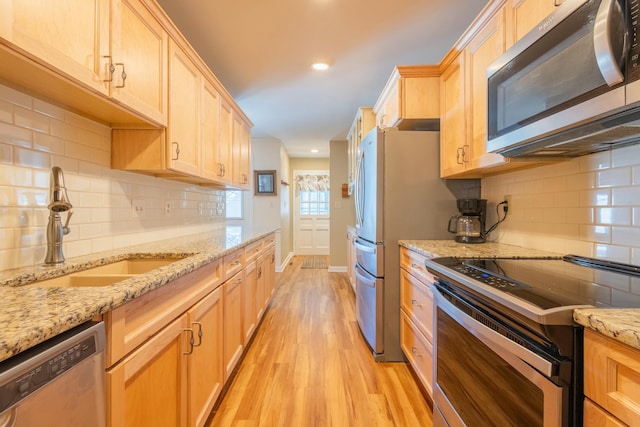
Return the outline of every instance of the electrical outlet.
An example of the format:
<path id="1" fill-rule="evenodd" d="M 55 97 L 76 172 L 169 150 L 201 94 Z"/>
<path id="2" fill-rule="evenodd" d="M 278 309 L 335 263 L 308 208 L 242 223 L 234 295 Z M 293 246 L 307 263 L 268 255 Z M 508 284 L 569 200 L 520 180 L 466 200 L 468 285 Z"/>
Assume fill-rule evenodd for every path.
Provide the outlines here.
<path id="1" fill-rule="evenodd" d="M 200 216 L 204 216 L 204 202 L 200 201 L 198 204 L 198 215 Z"/>
<path id="2" fill-rule="evenodd" d="M 166 201 L 164 206 L 165 206 L 164 210 L 165 214 L 165 216 L 170 216 L 171 214 L 172 208 L 171 203 L 172 202 Z"/>
<path id="3" fill-rule="evenodd" d="M 145 214 L 144 199 L 137 198 L 131 200 L 132 212 L 133 216 L 136 217 L 140 218 L 145 216 Z"/>
<path id="4" fill-rule="evenodd" d="M 511 215 L 513 213 L 512 196 L 510 195 L 505 195 L 502 200 L 506 202 L 506 205 L 503 205 L 503 209 L 506 207 L 508 207 L 508 211 Z"/>

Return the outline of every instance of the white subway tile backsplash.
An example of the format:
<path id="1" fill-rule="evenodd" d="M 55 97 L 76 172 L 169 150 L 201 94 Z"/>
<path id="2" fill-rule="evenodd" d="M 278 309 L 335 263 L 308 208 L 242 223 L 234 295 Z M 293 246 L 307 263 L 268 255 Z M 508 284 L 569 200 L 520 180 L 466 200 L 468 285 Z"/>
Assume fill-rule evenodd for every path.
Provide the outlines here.
<path id="1" fill-rule="evenodd" d="M 43 133 L 50 133 L 50 121 L 49 117 L 37 112 L 19 107 L 14 107 L 14 125 Z"/>
<path id="2" fill-rule="evenodd" d="M 74 212 L 70 222 L 71 232 L 64 237 L 63 249 L 66 257 L 70 257 L 178 236 L 194 234 L 224 225 L 224 216 L 216 215 L 215 206 L 225 193 L 220 191 L 117 170 L 110 169 L 111 129 L 107 126 L 7 87 L 0 85 L 0 270 L 42 263 L 46 252 L 46 239 L 45 232 L 48 219 L 50 168 L 57 165 L 63 169 L 68 193 Z M 144 208 L 143 214 L 135 214 L 132 208 L 132 199 L 140 200 Z M 167 201 L 172 202 L 171 215 L 166 215 L 164 208 Z"/>
<path id="3" fill-rule="evenodd" d="M 640 265 L 640 147 L 636 145 L 589 155 L 549 165 L 488 177 L 482 179 L 482 196 L 493 206 L 507 194 L 512 196 L 508 218 L 491 237 L 501 242 L 535 248 L 629 262 Z"/>
<path id="4" fill-rule="evenodd" d="M 631 185 L 631 168 L 627 167 L 623 167 L 619 168 L 613 168 L 597 172 L 597 185 L 599 188 L 608 187 L 618 187 Z"/>

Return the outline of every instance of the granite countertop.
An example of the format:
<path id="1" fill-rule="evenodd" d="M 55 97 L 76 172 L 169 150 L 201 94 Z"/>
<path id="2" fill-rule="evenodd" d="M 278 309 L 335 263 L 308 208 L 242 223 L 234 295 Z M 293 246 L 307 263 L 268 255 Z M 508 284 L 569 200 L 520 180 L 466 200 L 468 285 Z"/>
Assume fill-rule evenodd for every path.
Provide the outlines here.
<path id="1" fill-rule="evenodd" d="M 512 245 L 490 242 L 479 244 L 463 244 L 450 240 L 403 240 L 398 243 L 429 258 L 440 257 L 461 257 L 472 258 L 485 257 L 489 258 L 512 257 L 519 257 L 523 258 L 530 257 L 542 258 L 563 256 L 561 254 L 525 248 Z M 632 347 L 640 350 L 640 309 L 617 309 L 589 308 L 587 309 L 576 309 L 573 316 L 576 323 L 619 341 Z"/>
<path id="2" fill-rule="evenodd" d="M 0 362 L 35 345 L 164 285 L 275 231 L 275 229 L 261 229 L 238 226 L 227 226 L 210 232 L 160 241 L 69 259 L 61 266 L 48 266 L 42 265 L 11 270 L 0 271 L 0 297 L 3 308 L 0 312 Z M 47 279 L 128 258 L 153 258 L 183 258 L 177 261 L 144 274 L 140 274 L 112 285 L 100 287 L 48 287 L 23 286 L 35 281 Z"/>

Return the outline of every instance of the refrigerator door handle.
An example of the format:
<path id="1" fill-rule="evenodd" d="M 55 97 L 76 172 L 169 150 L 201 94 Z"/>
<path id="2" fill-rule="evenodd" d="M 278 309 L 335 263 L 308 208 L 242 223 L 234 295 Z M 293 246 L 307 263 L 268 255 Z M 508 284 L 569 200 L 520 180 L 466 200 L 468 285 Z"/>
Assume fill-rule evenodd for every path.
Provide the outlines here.
<path id="1" fill-rule="evenodd" d="M 374 254 L 378 253 L 375 247 L 367 246 L 359 243 L 357 239 L 356 239 L 353 245 L 357 248 L 356 249 L 362 252 L 373 254 Z"/>
<path id="2" fill-rule="evenodd" d="M 358 227 L 362 227 L 364 220 L 364 155 L 364 151 L 359 151 L 357 161 L 355 183 L 356 184 L 354 189 L 356 216 L 356 222 Z"/>
<path id="3" fill-rule="evenodd" d="M 362 275 L 364 274 L 359 271 L 364 271 L 360 266 L 356 264 L 354 269 L 354 273 L 357 279 L 367 286 L 372 287 L 370 288 L 375 288 L 376 283 L 375 279 L 373 279 L 367 275 Z"/>

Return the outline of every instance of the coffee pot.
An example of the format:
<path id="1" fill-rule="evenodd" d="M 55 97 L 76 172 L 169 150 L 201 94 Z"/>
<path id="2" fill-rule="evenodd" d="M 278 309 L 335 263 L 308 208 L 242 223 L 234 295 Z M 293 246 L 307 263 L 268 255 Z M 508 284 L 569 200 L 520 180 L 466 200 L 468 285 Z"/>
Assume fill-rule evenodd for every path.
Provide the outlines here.
<path id="1" fill-rule="evenodd" d="M 461 214 L 453 216 L 449 219 L 448 231 L 455 234 L 455 241 L 462 243 L 485 243 L 486 199 L 457 199 L 457 207 Z"/>

